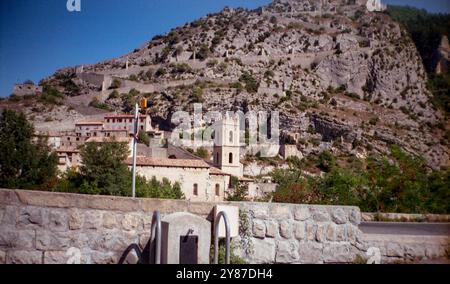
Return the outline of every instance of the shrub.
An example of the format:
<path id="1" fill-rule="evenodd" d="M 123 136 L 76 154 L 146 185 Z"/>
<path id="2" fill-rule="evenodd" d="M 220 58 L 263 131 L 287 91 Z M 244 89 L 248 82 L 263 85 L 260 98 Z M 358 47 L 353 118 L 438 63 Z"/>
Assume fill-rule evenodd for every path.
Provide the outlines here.
<path id="1" fill-rule="evenodd" d="M 101 103 L 98 99 L 99 98 L 93 98 L 91 102 L 90 101 L 89 106 L 94 107 L 100 109 L 106 110 L 110 110 L 110 106 L 109 105 L 105 103 Z"/>
<path id="2" fill-rule="evenodd" d="M 248 93 L 255 93 L 258 91 L 260 83 L 248 72 L 246 70 L 241 76 L 239 80 L 241 82 L 245 84 L 245 88 Z"/>
<path id="3" fill-rule="evenodd" d="M 112 91 L 108 97 L 108 101 L 110 99 L 116 99 L 120 97 L 120 95 L 117 90 L 113 90 L 115 91 Z"/>
<path id="4" fill-rule="evenodd" d="M 119 79 L 114 79 L 112 82 L 111 87 L 110 85 L 110 89 L 117 89 L 121 87 L 122 83 Z"/>
<path id="5" fill-rule="evenodd" d="M 167 74 L 167 70 L 165 68 L 162 67 L 158 69 L 157 70 L 155 73 L 156 78 L 157 77 L 161 77 Z"/>

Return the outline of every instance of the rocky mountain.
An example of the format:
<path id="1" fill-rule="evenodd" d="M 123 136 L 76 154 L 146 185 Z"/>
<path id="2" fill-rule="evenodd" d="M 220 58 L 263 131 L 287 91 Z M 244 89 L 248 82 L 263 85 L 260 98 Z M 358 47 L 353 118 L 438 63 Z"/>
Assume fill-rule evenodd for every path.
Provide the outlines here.
<path id="1" fill-rule="evenodd" d="M 196 21 L 174 29 L 162 36 L 157 36 L 132 52 L 121 57 L 96 64 L 66 68 L 43 80 L 41 84 L 64 94 L 63 105 L 55 109 L 66 108 L 76 118 L 93 114 L 95 108 L 130 112 L 134 100 L 138 95 L 150 98 L 156 103 L 151 115 L 161 128 L 171 129 L 170 118 L 174 111 L 192 109 L 192 103 L 203 102 L 203 110 L 278 110 L 285 138 L 297 143 L 304 155 L 330 148 L 335 152 L 365 156 L 370 152 L 386 152 L 389 144 L 396 143 L 411 153 L 425 158 L 430 166 L 436 168 L 449 165 L 449 119 L 432 105 L 432 94 L 427 89 L 427 76 L 419 54 L 406 31 L 385 12 L 368 12 L 365 0 L 276 0 L 267 6 L 252 10 L 226 8 L 219 13 L 208 15 Z M 37 124 L 42 128 L 59 126 L 53 121 L 43 121 L 43 116 L 36 115 L 30 110 L 28 114 L 40 117 Z"/>

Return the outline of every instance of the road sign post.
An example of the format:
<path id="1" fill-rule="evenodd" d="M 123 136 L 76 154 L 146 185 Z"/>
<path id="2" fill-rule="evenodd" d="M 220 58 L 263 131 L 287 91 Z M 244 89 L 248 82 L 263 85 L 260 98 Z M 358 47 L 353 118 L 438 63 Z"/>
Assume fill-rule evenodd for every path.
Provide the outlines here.
<path id="1" fill-rule="evenodd" d="M 139 107 L 138 103 L 136 103 L 135 108 L 135 117 L 133 141 L 133 162 L 132 191 L 132 197 L 135 198 L 136 196 L 136 173 L 137 153 L 138 132 L 139 130 Z"/>

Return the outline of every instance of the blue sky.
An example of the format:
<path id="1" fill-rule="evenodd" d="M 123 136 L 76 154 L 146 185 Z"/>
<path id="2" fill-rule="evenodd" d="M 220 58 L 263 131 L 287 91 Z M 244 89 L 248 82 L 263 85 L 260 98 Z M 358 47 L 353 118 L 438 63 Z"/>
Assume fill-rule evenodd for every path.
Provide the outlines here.
<path id="1" fill-rule="evenodd" d="M 93 63 L 125 54 L 140 46 L 157 34 L 162 34 L 177 26 L 196 19 L 209 13 L 221 11 L 225 6 L 254 8 L 268 3 L 272 0 L 127 0 L 81 0 L 81 12 L 69 13 L 66 8 L 67 0 L 0 0 L 0 96 L 9 96 L 14 84 L 30 79 L 37 83 L 41 79 L 52 74 L 59 68 L 76 65 Z M 450 0 L 386 0 L 387 3 L 416 6 L 427 9 L 433 12 L 450 12 Z"/>

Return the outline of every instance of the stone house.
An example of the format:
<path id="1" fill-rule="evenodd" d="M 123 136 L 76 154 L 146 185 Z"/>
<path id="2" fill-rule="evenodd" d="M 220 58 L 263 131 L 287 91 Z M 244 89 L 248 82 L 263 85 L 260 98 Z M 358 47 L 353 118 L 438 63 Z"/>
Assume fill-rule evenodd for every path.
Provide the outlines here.
<path id="1" fill-rule="evenodd" d="M 42 94 L 43 90 L 42 86 L 38 86 L 33 84 L 16 84 L 13 89 L 13 91 L 12 93 L 17 96 L 22 96 L 20 97 L 27 96 L 38 95 Z"/>
<path id="2" fill-rule="evenodd" d="M 76 147 L 61 147 L 56 150 L 56 152 L 58 156 L 58 170 L 62 173 L 66 172 L 68 169 L 73 168 L 77 169 L 80 166 L 81 162 L 80 150 Z"/>
<path id="3" fill-rule="evenodd" d="M 104 121 L 103 123 L 104 129 L 113 130 L 128 130 L 129 135 L 133 135 L 134 131 L 134 115 L 130 114 L 122 114 L 120 115 L 108 115 L 104 117 Z M 149 115 L 139 115 L 139 130 L 147 133 L 153 131 L 151 124 L 151 119 Z"/>
<path id="4" fill-rule="evenodd" d="M 230 184 L 230 175 L 212 166 L 200 159 L 196 160 L 192 159 L 188 160 L 182 159 L 152 158 L 144 157 L 138 157 L 136 170 L 137 174 L 144 177 L 149 180 L 155 177 L 161 181 L 166 178 L 173 184 L 178 182 L 185 196 L 186 200 L 195 201 L 203 201 L 214 202 L 223 201 L 227 190 Z M 132 163 L 132 159 L 130 157 L 127 162 L 131 169 Z"/>
<path id="5" fill-rule="evenodd" d="M 75 124 L 75 132 L 77 137 L 96 137 L 100 136 L 103 129 L 103 122 L 96 121 L 93 121 L 89 122 L 79 122 Z"/>

